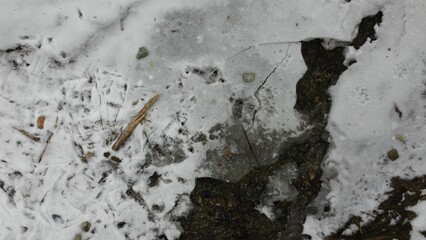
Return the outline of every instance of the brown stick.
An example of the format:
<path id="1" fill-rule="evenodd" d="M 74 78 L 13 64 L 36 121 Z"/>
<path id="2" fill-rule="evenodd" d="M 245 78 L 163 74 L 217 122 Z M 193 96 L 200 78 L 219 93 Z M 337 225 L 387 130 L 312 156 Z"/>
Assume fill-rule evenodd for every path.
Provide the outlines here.
<path id="1" fill-rule="evenodd" d="M 14 129 L 18 131 L 22 134 L 27 137 L 31 140 L 35 142 L 39 142 L 40 140 L 40 138 L 33 135 L 24 130 L 20 129 L 14 127 Z"/>
<path id="2" fill-rule="evenodd" d="M 128 138 L 137 126 L 146 115 L 147 110 L 152 106 L 159 97 L 159 94 L 157 94 L 151 98 L 130 122 L 126 128 L 120 135 L 112 147 L 113 151 L 118 151 L 119 149 Z"/>
<path id="3" fill-rule="evenodd" d="M 53 132 L 48 131 L 48 137 L 45 144 L 44 148 L 39 158 L 39 162 L 38 160 L 39 164 L 42 160 L 48 146 L 53 135 Z"/>

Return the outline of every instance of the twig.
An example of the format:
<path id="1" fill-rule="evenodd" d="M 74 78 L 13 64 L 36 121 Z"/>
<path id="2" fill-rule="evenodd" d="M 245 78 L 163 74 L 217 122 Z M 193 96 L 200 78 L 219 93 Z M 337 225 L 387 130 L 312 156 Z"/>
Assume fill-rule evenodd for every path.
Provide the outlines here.
<path id="1" fill-rule="evenodd" d="M 51 139 L 53 135 L 53 132 L 48 131 L 49 136 L 48 137 L 46 141 L 45 147 L 44 148 L 39 158 L 39 162 L 38 160 L 39 164 L 43 158 L 44 155 L 48 145 L 49 144 Z"/>
<path id="2" fill-rule="evenodd" d="M 146 115 L 147 110 L 152 106 L 159 97 L 159 94 L 156 94 L 155 96 L 150 99 L 138 113 L 130 122 L 126 128 L 120 135 L 112 147 L 113 151 L 118 151 L 121 146 L 129 137 L 136 127 Z"/>
<path id="3" fill-rule="evenodd" d="M 20 129 L 14 127 L 14 129 L 18 131 L 22 134 L 27 137 L 31 140 L 35 142 L 39 142 L 40 138 L 33 135 L 24 130 Z"/>

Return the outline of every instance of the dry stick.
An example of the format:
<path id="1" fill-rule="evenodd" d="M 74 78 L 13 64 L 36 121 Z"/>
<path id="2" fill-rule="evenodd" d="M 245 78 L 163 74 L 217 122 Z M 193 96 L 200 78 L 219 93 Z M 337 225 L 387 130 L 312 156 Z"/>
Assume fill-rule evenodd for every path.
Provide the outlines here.
<path id="1" fill-rule="evenodd" d="M 120 135 L 112 147 L 113 151 L 118 151 L 121 146 L 129 137 L 136 127 L 146 115 L 147 110 L 152 106 L 159 97 L 159 94 L 156 94 L 155 96 L 150 99 L 138 113 L 131 121 L 126 128 Z"/>
<path id="2" fill-rule="evenodd" d="M 53 132 L 49 131 L 48 132 L 49 135 L 46 141 L 45 147 L 44 148 L 39 158 L 39 162 L 38 160 L 39 164 L 43 158 L 44 155 L 49 143 L 50 143 L 50 141 L 53 135 Z"/>
<path id="3" fill-rule="evenodd" d="M 54 133 L 48 130 L 47 132 L 48 134 L 47 140 L 46 140 L 44 148 L 39 158 L 39 163 L 41 162 L 46 151 L 49 144 Z M 54 127 L 56 129 L 58 125 L 58 117 L 56 117 L 56 119 Z M 47 172 L 47 167 L 46 170 Z"/>
<path id="4" fill-rule="evenodd" d="M 20 129 L 14 127 L 14 129 L 18 131 L 22 134 L 27 137 L 31 140 L 35 142 L 39 142 L 40 140 L 40 138 L 33 135 L 24 130 Z"/>

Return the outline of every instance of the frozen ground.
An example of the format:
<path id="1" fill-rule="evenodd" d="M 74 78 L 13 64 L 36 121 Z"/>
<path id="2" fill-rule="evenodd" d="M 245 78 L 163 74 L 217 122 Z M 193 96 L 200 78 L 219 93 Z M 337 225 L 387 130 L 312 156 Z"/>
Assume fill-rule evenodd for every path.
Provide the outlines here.
<path id="1" fill-rule="evenodd" d="M 328 213 L 313 213 L 306 220 L 304 231 L 314 239 L 321 239 L 340 228 L 351 215 L 360 215 L 364 221 L 370 220 L 372 211 L 384 200 L 392 177 L 410 178 L 426 174 L 423 157 L 426 150 L 426 93 L 426 5 L 420 1 L 353 0 L 227 1 L 49 1 L 45 0 L 23 1 L 0 0 L 0 144 L 0 239 L 72 239 L 80 233 L 83 239 L 177 239 L 182 230 L 175 219 L 186 214 L 191 206 L 189 195 L 195 185 L 195 178 L 208 176 L 236 182 L 254 166 L 270 164 L 276 160 L 281 144 L 311 128 L 293 108 L 296 100 L 296 83 L 307 70 L 300 51 L 301 41 L 321 37 L 350 42 L 357 32 L 357 26 L 363 17 L 383 11 L 383 22 L 376 27 L 377 41 L 365 43 L 359 50 L 349 46 L 346 51 L 346 61 L 357 60 L 341 76 L 337 84 L 330 89 L 333 103 L 328 124 L 332 145 L 323 165 L 323 189 L 316 201 L 319 206 L 330 206 Z M 111 151 L 112 143 L 130 119 L 155 92 L 161 97 L 119 152 Z M 280 191 L 265 203 L 280 199 L 292 198 L 295 193 L 290 184 L 293 166 L 288 164 L 286 169 L 272 177 L 270 187 Z M 422 239 L 421 231 L 426 231 L 424 201 L 411 208 L 419 215 L 413 220 L 412 239 Z M 139 47 L 147 47 L 149 57 L 136 59 Z M 399 158 L 394 161 L 388 159 L 387 152 L 392 149 L 398 150 Z M 80 224 L 86 221 L 92 223 L 89 232 L 81 231 Z M 44 129 L 38 129 L 36 120 L 40 116 L 45 116 Z M 243 73 L 255 73 L 254 81 L 243 81 Z M 264 205 L 260 210 L 269 216 L 268 207 Z"/>

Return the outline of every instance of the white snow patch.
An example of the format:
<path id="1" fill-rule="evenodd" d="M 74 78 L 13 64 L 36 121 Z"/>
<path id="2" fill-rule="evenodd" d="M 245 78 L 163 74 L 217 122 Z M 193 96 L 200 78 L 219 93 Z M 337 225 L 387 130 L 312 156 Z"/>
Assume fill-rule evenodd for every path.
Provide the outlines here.
<path id="1" fill-rule="evenodd" d="M 410 208 L 410 210 L 414 211 L 417 215 L 417 217 L 412 221 L 411 222 L 413 228 L 411 234 L 411 239 L 415 240 L 416 239 L 425 239 L 425 236 L 420 232 L 425 232 L 426 230 L 426 203 L 425 201 L 421 201 L 416 205 Z"/>

